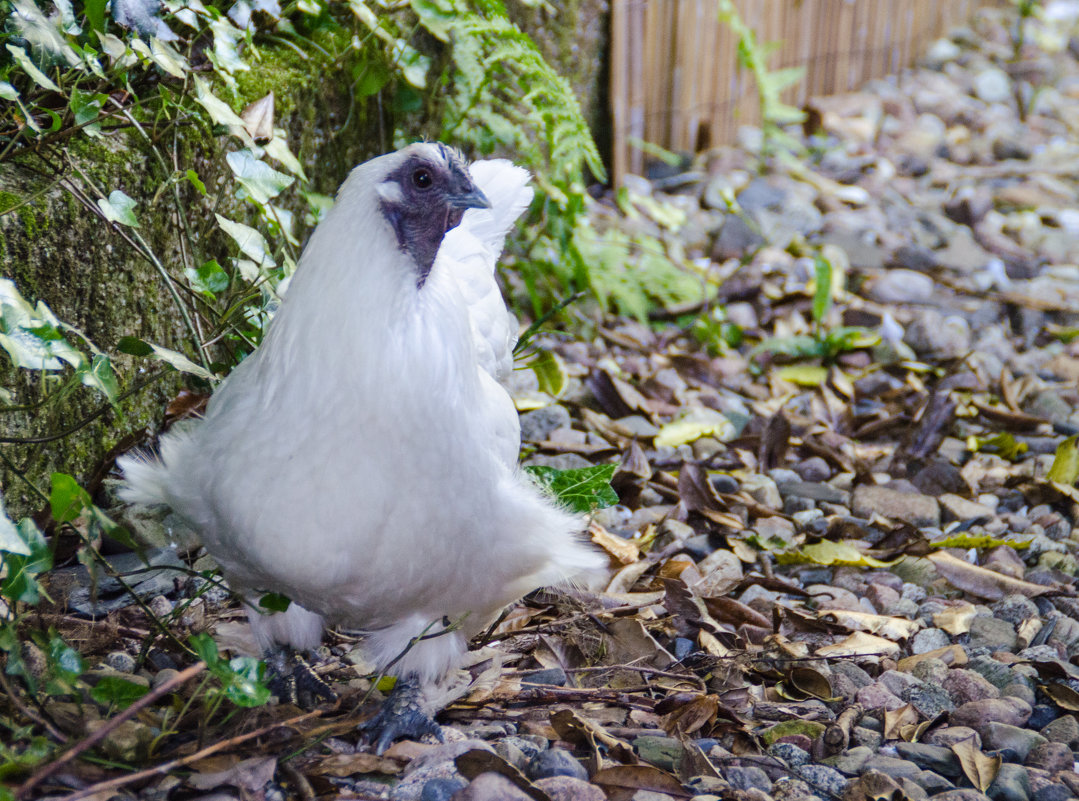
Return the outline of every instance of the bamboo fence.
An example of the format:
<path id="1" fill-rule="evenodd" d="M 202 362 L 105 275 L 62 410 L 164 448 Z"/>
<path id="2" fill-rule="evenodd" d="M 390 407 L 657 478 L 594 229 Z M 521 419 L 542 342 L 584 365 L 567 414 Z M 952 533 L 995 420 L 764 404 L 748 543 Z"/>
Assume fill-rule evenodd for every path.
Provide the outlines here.
<path id="1" fill-rule="evenodd" d="M 613 164 L 616 181 L 628 172 L 641 174 L 645 155 L 636 142 L 654 143 L 670 150 L 696 152 L 715 145 L 733 142 L 739 126 L 759 123 L 755 84 L 751 75 L 737 65 L 738 38 L 718 18 L 716 0 L 611 0 L 611 104 L 613 120 Z M 784 93 L 784 100 L 800 107 L 809 97 L 852 91 L 871 79 L 883 77 L 913 63 L 929 43 L 955 25 L 967 21 L 981 3 L 977 0 L 734 0 L 745 22 L 754 30 L 759 44 L 776 42 L 780 48 L 769 57 L 770 69 L 804 66 L 804 80 Z"/>

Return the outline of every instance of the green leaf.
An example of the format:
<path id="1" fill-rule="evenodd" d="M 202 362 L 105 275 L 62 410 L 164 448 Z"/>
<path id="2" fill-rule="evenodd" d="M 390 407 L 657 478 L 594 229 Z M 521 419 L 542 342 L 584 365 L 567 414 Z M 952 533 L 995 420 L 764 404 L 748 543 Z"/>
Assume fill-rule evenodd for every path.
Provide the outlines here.
<path id="1" fill-rule="evenodd" d="M 226 159 L 237 180 L 247 191 L 256 203 L 265 204 L 291 185 L 295 179 L 275 170 L 267 164 L 255 158 L 250 150 L 244 149 L 227 154 Z"/>
<path id="2" fill-rule="evenodd" d="M 528 365 L 533 371 L 537 377 L 539 390 L 555 397 L 559 396 L 565 388 L 567 379 L 564 366 L 557 355 L 549 351 L 542 351 Z"/>
<path id="3" fill-rule="evenodd" d="M 206 188 L 204 183 L 193 169 L 187 169 L 185 175 L 189 182 L 204 198 L 207 194 Z"/>
<path id="4" fill-rule="evenodd" d="M 85 92 L 73 87 L 70 99 L 70 107 L 73 113 L 76 124 L 83 126 L 82 130 L 90 136 L 102 136 L 99 122 L 95 122 L 101 114 L 102 105 L 107 96 L 105 95 Z"/>
<path id="5" fill-rule="evenodd" d="M 7 515 L 4 507 L 2 494 L 0 496 L 0 552 L 4 552 L 24 556 L 30 555 L 31 551 L 29 546 L 20 535 L 17 526 Z"/>
<path id="6" fill-rule="evenodd" d="M 610 482 L 617 469 L 617 465 L 610 464 L 563 470 L 545 466 L 529 466 L 524 469 L 534 477 L 538 484 L 549 492 L 571 511 L 579 513 L 586 513 L 598 508 L 603 508 L 617 504 L 619 499 Z"/>
<path id="7" fill-rule="evenodd" d="M 48 657 L 50 665 L 56 672 L 60 679 L 69 683 L 74 682 L 85 670 L 85 664 L 79 652 L 66 643 L 59 635 L 53 634 L 49 640 Z"/>
<path id="8" fill-rule="evenodd" d="M 1009 461 L 1017 461 L 1028 449 L 1027 443 L 1016 440 L 1014 436 L 1006 431 L 986 437 L 968 436 L 966 443 L 968 449 L 973 452 L 978 452 L 982 451 L 995 454 Z"/>
<path id="9" fill-rule="evenodd" d="M 113 190 L 107 199 L 98 199 L 97 204 L 108 221 L 132 227 L 140 227 L 134 213 L 134 209 L 138 203 L 120 190 Z"/>
<path id="10" fill-rule="evenodd" d="M 77 482 L 71 475 L 55 472 L 51 477 L 50 505 L 53 518 L 59 524 L 71 522 L 79 518 L 85 509 L 93 506 L 90 496 Z"/>
<path id="11" fill-rule="evenodd" d="M 59 328 L 60 324 L 46 304 L 40 302 L 34 307 L 19 293 L 13 282 L 8 279 L 0 279 L 0 345 L 9 355 L 16 367 L 52 371 L 61 369 L 64 361 L 79 369 L 85 362 L 85 356 L 68 342 Z"/>
<path id="12" fill-rule="evenodd" d="M 206 663 L 209 669 L 213 672 L 215 668 L 220 662 L 220 658 L 216 644 L 212 638 L 208 633 L 203 632 L 189 636 L 189 642 L 199 659 Z"/>
<path id="13" fill-rule="evenodd" d="M 259 231 L 244 224 L 227 219 L 219 214 L 214 214 L 221 228 L 237 243 L 243 253 L 259 265 L 266 267 L 272 267 L 276 264 L 269 252 L 269 248 L 265 239 Z"/>
<path id="14" fill-rule="evenodd" d="M 181 372 L 191 374 L 210 381 L 215 380 L 215 376 L 204 368 L 193 362 L 181 353 L 156 345 L 151 346 L 156 357 Z"/>
<path id="15" fill-rule="evenodd" d="M 262 706 L 270 701 L 271 693 L 265 682 L 265 664 L 256 658 L 250 657 L 235 657 L 228 664 L 228 668 L 231 674 L 229 680 L 224 685 L 224 691 L 227 698 L 235 705 L 246 708 Z"/>
<path id="16" fill-rule="evenodd" d="M 117 349 L 121 352 L 131 355 L 142 357 L 149 356 L 154 352 L 152 346 L 139 338 L 130 336 L 125 336 L 120 339 L 117 345 Z"/>
<path id="17" fill-rule="evenodd" d="M 230 280 L 228 275 L 216 260 L 211 259 L 197 269 L 189 268 L 185 269 L 185 273 L 192 285 L 197 291 L 213 296 L 227 290 Z"/>
<path id="18" fill-rule="evenodd" d="M 118 398 L 119 392 L 118 383 L 109 358 L 103 354 L 96 354 L 88 365 L 84 365 L 77 370 L 76 374 L 84 385 L 97 390 L 103 394 L 109 402 L 115 404 Z"/>
<path id="19" fill-rule="evenodd" d="M 101 705 L 124 709 L 150 692 L 148 688 L 117 676 L 108 675 L 100 678 L 90 692 L 92 699 Z"/>
<path id="20" fill-rule="evenodd" d="M 5 46 L 17 63 L 30 78 L 40 87 L 59 93 L 62 90 L 51 79 L 35 66 L 27 54 L 22 48 L 7 43 Z"/>
<path id="21" fill-rule="evenodd" d="M 259 600 L 259 607 L 272 612 L 285 612 L 291 604 L 291 600 L 288 597 L 278 593 L 265 593 Z"/>
<path id="22" fill-rule="evenodd" d="M 103 33 L 105 29 L 105 7 L 107 0 L 85 0 L 84 5 L 84 10 L 88 24 L 96 32 Z"/>
<path id="23" fill-rule="evenodd" d="M 815 288 L 812 309 L 812 317 L 816 323 L 821 324 L 832 303 L 832 264 L 820 254 L 814 254 Z"/>
<path id="24" fill-rule="evenodd" d="M 1074 485 L 1079 477 L 1079 436 L 1074 435 L 1067 438 L 1057 447 L 1052 465 L 1046 476 L 1047 480 L 1064 484 L 1069 486 Z"/>
<path id="25" fill-rule="evenodd" d="M 16 528 L 20 537 L 30 551 L 26 556 L 6 552 L 0 560 L 6 571 L 6 575 L 0 584 L 0 596 L 8 600 L 31 604 L 35 604 L 43 594 L 40 586 L 34 577 L 50 569 L 53 561 L 51 552 L 41 532 L 30 518 L 24 518 Z"/>

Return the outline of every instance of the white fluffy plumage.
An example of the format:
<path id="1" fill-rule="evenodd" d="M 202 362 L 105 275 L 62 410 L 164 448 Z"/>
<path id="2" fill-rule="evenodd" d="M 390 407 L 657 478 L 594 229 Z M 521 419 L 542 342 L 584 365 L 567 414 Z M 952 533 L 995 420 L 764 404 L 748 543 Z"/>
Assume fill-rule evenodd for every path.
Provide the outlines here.
<path id="1" fill-rule="evenodd" d="M 358 166 L 339 190 L 337 203 L 312 236 L 263 345 L 237 368 L 213 395 L 203 420 L 162 437 L 157 459 L 128 456 L 121 461 L 127 501 L 167 504 L 194 525 L 234 588 L 254 599 L 264 592 L 281 592 L 294 602 L 284 614 L 248 614 L 261 645 L 317 646 L 325 622 L 365 630 L 370 659 L 382 669 L 416 637 L 442 629 L 442 620 L 465 621 L 457 631 L 417 643 L 390 671 L 430 682 L 455 665 L 471 637 L 507 604 L 535 588 L 576 579 L 606 564 L 580 537 L 583 522 L 545 498 L 516 468 L 520 429 L 511 399 L 497 381 L 511 368 L 515 327 L 494 280 L 494 266 L 510 227 L 531 200 L 527 172 L 503 160 L 471 164 L 471 182 L 492 200 L 490 209 L 470 208 L 444 238 L 432 264 L 419 266 L 395 204 L 416 191 L 399 178 L 415 163 L 451 170 L 459 156 L 438 144 L 417 144 Z"/>

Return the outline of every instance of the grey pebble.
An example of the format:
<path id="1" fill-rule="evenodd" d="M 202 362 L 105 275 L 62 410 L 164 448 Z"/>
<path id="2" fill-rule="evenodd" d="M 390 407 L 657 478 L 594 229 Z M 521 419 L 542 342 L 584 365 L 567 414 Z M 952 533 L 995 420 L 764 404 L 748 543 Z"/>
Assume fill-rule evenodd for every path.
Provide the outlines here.
<path id="1" fill-rule="evenodd" d="M 558 748 L 553 748 L 539 753 L 529 761 L 526 774 L 532 781 L 553 776 L 568 776 L 584 780 L 588 779 L 587 769 L 568 751 Z"/>

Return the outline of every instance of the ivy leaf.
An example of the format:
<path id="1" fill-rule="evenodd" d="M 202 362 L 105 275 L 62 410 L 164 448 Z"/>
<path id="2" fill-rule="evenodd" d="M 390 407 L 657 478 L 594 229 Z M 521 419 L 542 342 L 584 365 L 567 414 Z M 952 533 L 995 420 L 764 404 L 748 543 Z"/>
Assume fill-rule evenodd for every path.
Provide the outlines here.
<path id="1" fill-rule="evenodd" d="M 539 390 L 555 397 L 559 396 L 565 388 L 567 379 L 564 366 L 556 354 L 549 351 L 542 351 L 528 366 L 532 369 L 537 378 Z"/>
<path id="2" fill-rule="evenodd" d="M 105 17 L 104 13 L 107 0 L 85 0 L 84 5 L 84 10 L 87 21 L 93 31 L 103 33 L 105 29 Z"/>
<path id="3" fill-rule="evenodd" d="M 28 76 L 40 87 L 56 92 L 61 92 L 60 88 L 51 79 L 35 66 L 27 54 L 22 48 L 7 43 L 5 46 L 17 63 Z"/>
<path id="4" fill-rule="evenodd" d="M 79 368 L 76 373 L 82 384 L 97 390 L 103 394 L 110 403 L 116 404 L 119 393 L 118 383 L 109 358 L 103 354 L 95 354 L 90 363 Z"/>
<path id="5" fill-rule="evenodd" d="M 41 598 L 42 589 L 34 577 L 52 568 L 52 554 L 41 532 L 30 518 L 24 518 L 17 527 L 17 533 L 29 552 L 25 555 L 10 553 L 4 554 L 3 561 L 7 574 L 0 584 L 0 596 L 10 601 L 34 604 Z"/>
<path id="6" fill-rule="evenodd" d="M 136 228 L 140 226 L 133 212 L 137 202 L 120 190 L 113 190 L 107 199 L 98 199 L 97 204 L 108 221 Z"/>
<path id="7" fill-rule="evenodd" d="M 272 612 L 285 612 L 291 604 L 291 600 L 288 597 L 278 593 L 265 593 L 259 600 L 259 607 Z"/>
<path id="8" fill-rule="evenodd" d="M 4 552 L 24 556 L 31 555 L 31 549 L 20 534 L 16 525 L 7 515 L 4 507 L 2 495 L 0 497 L 0 552 Z"/>
<path id="9" fill-rule="evenodd" d="M 267 203 L 291 185 L 295 179 L 275 170 L 267 164 L 255 158 L 251 150 L 243 149 L 228 154 L 226 160 L 237 180 L 247 191 L 255 202 L 261 205 Z"/>
<path id="10" fill-rule="evenodd" d="M 201 293 L 214 297 L 218 294 L 227 290 L 230 280 L 228 275 L 216 260 L 211 259 L 198 268 L 185 268 L 185 273 L 194 288 Z"/>
<path id="11" fill-rule="evenodd" d="M 74 682 L 85 670 L 85 664 L 79 652 L 68 644 L 58 635 L 54 634 L 50 639 L 48 645 L 48 658 L 51 665 L 57 673 L 60 679 L 67 682 Z"/>
<path id="12" fill-rule="evenodd" d="M 128 336 L 124 336 L 118 341 L 117 348 L 120 352 L 135 356 L 143 357 L 153 355 L 153 348 L 148 343 L 136 337 Z"/>
<path id="13" fill-rule="evenodd" d="M 91 690 L 90 694 L 94 701 L 100 704 L 124 709 L 150 692 L 148 688 L 117 676 L 102 676 Z"/>
<path id="14" fill-rule="evenodd" d="M 216 673 L 220 660 L 217 645 L 209 634 L 203 632 L 190 636 L 189 642 L 199 659 L 206 663 L 208 668 L 212 672 Z"/>
<path id="15" fill-rule="evenodd" d="M 618 503 L 619 498 L 610 484 L 618 465 L 610 464 L 563 470 L 545 466 L 529 466 L 524 469 L 534 477 L 538 484 L 549 492 L 571 511 L 579 513 L 586 513 L 598 508 L 604 508 Z"/>
<path id="16" fill-rule="evenodd" d="M 95 121 L 100 116 L 103 100 L 107 96 L 99 94 L 87 93 L 76 88 L 72 90 L 70 101 L 70 107 L 73 113 L 76 124 L 83 126 L 82 130 L 88 135 L 96 137 L 102 136 L 100 128 L 100 123 Z"/>
<path id="17" fill-rule="evenodd" d="M 89 495 L 72 476 L 64 473 L 54 472 L 51 477 L 50 507 L 52 515 L 55 521 L 60 524 L 68 523 L 78 519 L 84 510 L 93 505 Z"/>
<path id="18" fill-rule="evenodd" d="M 243 253 L 258 264 L 267 267 L 272 267 L 276 264 L 269 252 L 269 248 L 265 239 L 259 231 L 244 224 L 227 219 L 219 214 L 214 214 L 221 228 L 237 243 Z"/>
<path id="19" fill-rule="evenodd" d="M 224 691 L 227 698 L 237 706 L 247 708 L 262 706 L 268 702 L 272 694 L 265 684 L 265 664 L 254 657 L 235 657 L 228 664 L 229 678 L 224 684 Z"/>

